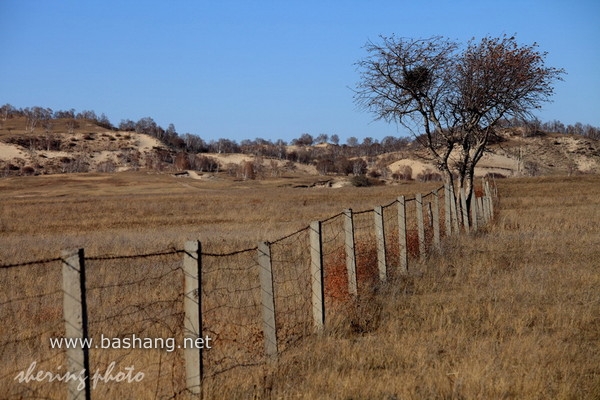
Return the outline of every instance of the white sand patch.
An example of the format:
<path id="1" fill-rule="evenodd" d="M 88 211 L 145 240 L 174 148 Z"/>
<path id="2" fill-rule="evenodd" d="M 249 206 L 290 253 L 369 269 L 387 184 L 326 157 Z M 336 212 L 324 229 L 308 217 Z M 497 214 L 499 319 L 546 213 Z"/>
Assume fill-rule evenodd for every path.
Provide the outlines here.
<path id="1" fill-rule="evenodd" d="M 15 158 L 21 158 L 26 156 L 26 151 L 19 146 L 12 144 L 8 144 L 0 142 L 0 160 L 11 160 Z"/>
<path id="2" fill-rule="evenodd" d="M 288 160 L 280 160 L 264 157 L 256 157 L 252 155 L 248 155 L 236 153 L 202 153 L 197 155 L 210 157 L 216 160 L 224 167 L 228 164 L 235 164 L 239 165 L 245 162 L 255 162 L 257 159 L 262 160 L 262 164 L 266 167 L 270 167 L 272 162 L 276 162 L 278 167 L 282 167 L 287 164 Z M 317 174 L 316 166 L 299 163 L 294 163 L 297 170 L 308 174 Z"/>
<path id="3" fill-rule="evenodd" d="M 599 167 L 598 162 L 595 160 L 591 158 L 582 157 L 578 157 L 575 161 L 577 165 L 577 169 L 582 172 L 592 172 L 596 171 Z"/>
<path id="4" fill-rule="evenodd" d="M 571 152 L 575 152 L 578 148 L 582 146 L 581 140 L 571 137 L 567 136 L 563 138 L 558 142 L 562 142 L 562 144 L 566 146 L 568 151 Z"/>
<path id="5" fill-rule="evenodd" d="M 475 176 L 478 177 L 484 176 L 489 173 L 500 174 L 506 176 L 512 176 L 516 175 L 519 169 L 519 164 L 518 160 L 502 155 L 490 153 L 485 153 L 475 168 Z"/>
<path id="6" fill-rule="evenodd" d="M 313 175 L 318 174 L 318 172 L 315 166 L 314 165 L 310 165 L 299 163 L 294 163 L 296 167 L 296 169 L 305 173 Z"/>
<path id="7" fill-rule="evenodd" d="M 496 154 L 486 153 L 479 162 L 475 170 L 475 176 L 484 176 L 489 173 L 497 173 L 506 176 L 511 176 L 515 175 L 518 168 L 518 161 L 514 159 L 501 155 Z M 405 166 L 411 167 L 412 173 L 412 179 L 416 179 L 418 175 L 428 171 L 433 172 L 439 172 L 433 164 L 418 160 L 410 159 L 403 159 L 390 164 L 389 167 L 392 173 L 398 172 L 402 173 Z"/>
<path id="8" fill-rule="evenodd" d="M 480 161 L 478 162 L 477 167 L 482 168 L 499 168 L 503 169 L 516 171 L 518 168 L 518 160 L 510 158 L 506 156 L 495 154 L 489 153 L 485 153 L 482 157 Z"/>
<path id="9" fill-rule="evenodd" d="M 230 163 L 236 164 L 240 164 L 247 161 L 254 161 L 256 157 L 242 154 L 233 153 L 235 154 L 227 153 L 203 153 L 198 156 L 205 156 L 210 157 L 215 159 L 223 166 L 224 166 Z"/>
<path id="10" fill-rule="evenodd" d="M 496 174 L 501 175 L 505 177 L 508 177 L 516 175 L 516 170 L 500 168 L 487 167 L 483 168 L 476 167 L 475 170 L 475 177 L 483 177 L 487 175 L 488 174 Z"/>
<path id="11" fill-rule="evenodd" d="M 154 147 L 164 147 L 164 145 L 157 139 L 148 135 L 128 132 L 121 132 L 121 134 L 128 134 L 138 142 L 138 147 L 140 152 L 151 150 Z"/>
<path id="12" fill-rule="evenodd" d="M 189 177 L 193 179 L 199 180 L 202 179 L 202 176 L 197 173 L 197 172 L 192 170 L 188 170 L 187 172 Z"/>
<path id="13" fill-rule="evenodd" d="M 432 164 L 417 160 L 409 159 L 403 159 L 393 163 L 389 165 L 389 169 L 394 173 L 398 172 L 402 173 L 405 166 L 411 167 L 412 173 L 412 179 L 416 179 L 418 175 L 423 173 L 428 170 L 435 172 L 438 170 Z"/>
<path id="14" fill-rule="evenodd" d="M 110 160 L 116 161 L 115 160 L 116 157 L 114 157 L 117 153 L 113 151 L 108 151 L 104 150 L 106 151 L 102 151 L 94 153 L 94 160 L 97 164 L 98 163 L 104 162 Z"/>
<path id="15" fill-rule="evenodd" d="M 38 154 L 37 155 L 41 157 L 52 158 L 66 157 L 71 158 L 74 154 L 73 152 L 59 151 L 40 151 L 36 153 Z"/>
<path id="16" fill-rule="evenodd" d="M 351 183 L 347 180 L 336 180 L 338 181 L 333 181 L 331 185 L 331 188 L 340 188 L 344 187 L 351 186 Z"/>

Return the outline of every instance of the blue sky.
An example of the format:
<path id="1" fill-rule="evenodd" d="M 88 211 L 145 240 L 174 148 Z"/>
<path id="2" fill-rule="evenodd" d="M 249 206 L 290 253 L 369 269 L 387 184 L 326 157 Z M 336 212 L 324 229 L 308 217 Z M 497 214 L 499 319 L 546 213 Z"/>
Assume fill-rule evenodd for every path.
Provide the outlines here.
<path id="1" fill-rule="evenodd" d="M 472 1 L 459 0 L 391 1 L 335 1 L 331 0 L 275 1 L 162 1 L 0 0 L 0 104 L 9 103 L 16 107 L 42 106 L 57 109 L 93 110 L 98 114 L 105 113 L 114 125 L 125 119 L 137 120 L 149 116 L 165 128 L 172 122 L 180 134 L 190 132 L 208 140 L 222 138 L 239 140 L 259 138 L 292 140 L 303 133 L 337 135 L 343 140 L 351 136 L 380 138 L 407 135 L 403 130 L 381 121 L 373 122 L 373 115 L 355 108 L 352 89 L 359 78 L 354 63 L 366 54 L 362 46 L 369 40 L 377 41 L 379 34 L 419 38 L 441 35 L 462 42 L 488 35 L 516 34 L 519 42 L 525 44 L 538 43 L 540 50 L 548 52 L 547 65 L 566 69 L 565 81 L 557 83 L 553 101 L 537 114 L 542 121 L 557 119 L 566 124 L 580 122 L 600 126 L 600 6 L 598 0 Z"/>

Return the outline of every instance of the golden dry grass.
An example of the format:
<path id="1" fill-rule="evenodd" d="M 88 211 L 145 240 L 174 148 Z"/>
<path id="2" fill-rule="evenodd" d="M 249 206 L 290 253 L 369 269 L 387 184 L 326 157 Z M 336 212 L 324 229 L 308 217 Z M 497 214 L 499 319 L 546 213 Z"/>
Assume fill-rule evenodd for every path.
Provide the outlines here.
<path id="1" fill-rule="evenodd" d="M 0 263 L 7 263 L 38 258 L 55 257 L 62 248 L 85 247 L 89 254 L 132 254 L 174 247 L 181 249 L 185 240 L 202 240 L 210 251 L 228 251 L 255 246 L 258 241 L 271 241 L 309 225 L 311 221 L 328 217 L 347 208 L 362 210 L 392 201 L 400 194 L 410 196 L 417 191 L 425 192 L 440 185 L 436 183 L 360 188 L 291 188 L 296 184 L 320 178 L 312 177 L 240 182 L 224 178 L 202 181 L 144 172 L 130 172 L 118 174 L 77 174 L 11 178 L 0 179 L 0 237 L 6 245 L 0 254 Z"/>
<path id="2" fill-rule="evenodd" d="M 137 254 L 183 247 L 184 240 L 201 238 L 205 252 L 228 252 L 256 246 L 258 240 L 273 240 L 308 225 L 311 220 L 327 217 L 349 207 L 360 210 L 393 200 L 397 195 L 432 189 L 432 184 L 389 187 L 325 189 L 291 188 L 318 177 L 301 177 L 259 182 L 238 182 L 227 179 L 199 181 L 158 174 L 126 173 L 118 174 L 44 176 L 2 179 L 2 207 L 0 211 L 0 233 L 4 246 L 0 255 L 0 263 L 7 264 L 57 257 L 62 249 L 85 247 L 86 257 Z M 180 255 L 133 259 L 87 260 L 88 309 L 90 313 L 90 335 L 98 341 L 101 334 L 111 337 L 137 335 L 182 338 L 182 324 Z M 213 372 L 239 364 L 254 364 L 263 362 L 257 270 L 254 250 L 237 256 L 221 258 L 205 257 L 203 264 L 204 324 L 220 346 L 206 355 Z M 4 312 L 6 345 L 1 350 L 3 360 L 11 363 L 0 374 L 2 381 L 27 368 L 31 360 L 44 359 L 40 367 L 54 370 L 65 364 L 64 353 L 48 348 L 49 337 L 62 337 L 59 262 L 32 267 L 28 266 L 2 271 Z M 92 352 L 91 363 L 102 371 L 111 361 L 118 360 L 122 366 L 133 364 L 145 371 L 151 384 L 103 388 L 95 391 L 97 396 L 169 397 L 183 388 L 181 354 L 147 350 L 137 351 L 102 350 Z M 279 320 L 286 337 L 294 340 L 307 335 L 305 311 L 309 304 L 298 280 L 307 258 L 301 247 L 308 237 L 305 233 L 279 243 L 274 268 L 278 270 L 277 294 L 281 300 L 278 307 L 286 315 Z M 60 398 L 65 389 L 61 384 L 40 383 L 29 394 Z M 23 394 L 19 385 L 7 392 L 9 397 Z M 32 317 L 25 323 L 19 318 L 23 312 Z M 282 343 L 281 348 L 290 348 L 292 342 Z M 8 326 L 17 327 L 16 337 Z M 299 268 L 289 269 L 295 262 Z"/>
<path id="3" fill-rule="evenodd" d="M 473 236 L 445 238 L 442 255 L 433 255 L 421 264 L 412 261 L 410 276 L 394 280 L 363 297 L 332 318 L 324 335 L 308 337 L 287 348 L 277 363 L 237 368 L 205 380 L 204 398 L 403 399 L 600 399 L 600 229 L 600 176 L 506 180 L 497 182 L 500 197 L 494 226 Z M 184 240 L 200 238 L 211 251 L 228 251 L 255 245 L 258 240 L 272 240 L 349 207 L 358 210 L 388 203 L 401 194 L 425 193 L 438 185 L 327 189 L 290 189 L 285 180 L 264 182 L 190 181 L 165 175 L 133 174 L 15 178 L 0 181 L 2 204 L 0 215 L 1 264 L 57 255 L 60 249 L 83 246 L 89 254 L 130 254 L 182 246 Z M 156 352 L 118 356 L 147 368 L 150 375 L 181 374 L 175 360 L 157 361 Z M 159 292 L 172 290 L 167 282 L 158 282 L 150 269 L 141 287 L 132 289 L 136 296 L 161 297 Z M 177 377 L 162 391 L 146 384 L 135 387 L 137 398 L 169 397 L 180 384 Z M 120 268 L 97 265 L 107 269 L 93 287 L 102 287 L 132 278 Z M 148 321 L 119 316 L 106 326 L 97 321 L 95 331 L 115 329 L 121 333 L 128 322 L 133 330 Z M 105 299 L 112 307 L 136 302 L 128 297 Z M 151 325 L 148 332 L 168 336 L 170 330 Z M 154 304 L 150 319 L 162 316 L 163 308 Z M 168 318 L 178 318 L 179 306 L 173 305 Z M 104 398 L 125 393 L 116 391 L 101 392 Z M 26 277 L 20 276 L 25 294 L 29 296 Z M 49 331 L 61 328 L 59 323 L 49 322 Z M 3 290 L 11 283 L 3 279 Z M 102 355 L 101 365 L 110 355 Z"/>
<path id="4" fill-rule="evenodd" d="M 500 203 L 495 225 L 487 233 L 445 241 L 444 256 L 435 256 L 413 270 L 410 277 L 394 282 L 353 310 L 321 337 L 315 337 L 283 355 L 278 365 L 250 373 L 231 374 L 232 385 L 225 379 L 207 382 L 209 398 L 252 398 L 253 393 L 260 398 L 389 399 L 600 399 L 600 279 L 599 176 L 572 178 L 548 178 L 499 181 Z M 361 330 L 356 329 L 356 319 L 362 319 Z"/>

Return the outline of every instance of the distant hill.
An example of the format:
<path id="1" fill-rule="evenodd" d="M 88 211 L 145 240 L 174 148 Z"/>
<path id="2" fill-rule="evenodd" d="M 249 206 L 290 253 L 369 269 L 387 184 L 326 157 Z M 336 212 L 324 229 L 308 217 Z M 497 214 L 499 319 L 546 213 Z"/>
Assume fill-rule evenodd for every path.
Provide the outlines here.
<path id="1" fill-rule="evenodd" d="M 32 133 L 26 131 L 25 118 L 12 118 L 3 122 L 0 131 L 0 174 L 5 176 L 10 175 L 34 175 L 79 172 L 112 172 L 142 168 L 162 150 L 166 152 L 166 147 L 158 140 L 147 135 L 130 132 L 114 131 L 97 125 L 91 121 L 85 120 L 79 121 L 76 127 L 67 125 L 72 121 L 57 119 L 52 121 L 52 129 L 34 129 Z"/>
<path id="2" fill-rule="evenodd" d="M 145 169 L 176 173 L 194 169 L 193 177 L 220 174 L 225 177 L 248 179 L 276 177 L 287 174 L 300 175 L 328 175 L 342 179 L 353 173 L 366 173 L 373 178 L 385 181 L 408 179 L 438 179 L 434 166 L 427 161 L 427 153 L 414 143 L 408 144 L 400 151 L 387 152 L 379 145 L 376 155 L 357 155 L 351 147 L 326 144 L 307 146 L 286 146 L 280 157 L 263 156 L 268 153 L 259 145 L 253 146 L 253 151 L 242 154 L 222 153 L 210 153 L 190 154 L 171 147 L 154 137 L 130 131 L 120 131 L 100 126 L 92 120 L 79 120 L 75 126 L 72 119 L 55 119 L 43 127 L 27 128 L 25 117 L 15 117 L 0 122 L 0 176 L 38 175 L 80 172 L 114 172 Z M 502 131 L 500 142 L 490 146 L 490 150 L 479 163 L 475 175 L 481 176 L 490 173 L 500 176 L 600 173 L 600 142 L 584 136 L 537 132 L 533 135 L 526 135 L 522 129 L 513 128 Z"/>

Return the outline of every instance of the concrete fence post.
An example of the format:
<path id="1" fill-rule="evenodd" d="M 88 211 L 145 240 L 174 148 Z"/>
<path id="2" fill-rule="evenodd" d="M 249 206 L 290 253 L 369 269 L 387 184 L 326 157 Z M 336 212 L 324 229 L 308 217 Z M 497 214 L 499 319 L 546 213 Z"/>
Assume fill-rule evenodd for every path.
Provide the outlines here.
<path id="1" fill-rule="evenodd" d="M 194 341 L 198 338 L 203 337 L 202 314 L 201 273 L 201 243 L 198 241 L 187 241 L 184 245 L 183 263 L 184 283 L 184 338 L 189 338 Z M 203 368 L 203 351 L 201 347 L 197 349 L 192 347 L 184 350 L 185 367 L 186 377 L 186 389 L 194 394 L 201 394 L 202 390 Z"/>
<path id="2" fill-rule="evenodd" d="M 88 322 L 86 296 L 86 283 L 84 249 L 66 250 L 61 253 L 62 263 L 63 289 L 63 309 L 65 325 L 65 338 L 88 339 Z M 80 345 L 76 347 L 71 347 L 66 350 L 68 372 L 76 376 L 85 370 L 84 386 L 82 390 L 79 380 L 69 380 L 67 391 L 67 400 L 91 400 L 89 353 L 89 348 Z"/>
<path id="3" fill-rule="evenodd" d="M 478 205 L 476 195 L 473 187 L 471 190 L 470 208 L 471 206 L 471 220 L 473 230 L 475 233 L 478 229 L 478 220 L 477 222 L 478 213 L 477 208 L 478 210 Z"/>
<path id="4" fill-rule="evenodd" d="M 260 268 L 260 273 L 261 299 L 263 319 L 263 328 L 265 343 L 265 353 L 271 359 L 276 359 L 278 354 L 275 307 L 274 300 L 273 279 L 270 244 L 266 242 L 260 242 L 258 245 L 258 260 Z"/>
<path id="5" fill-rule="evenodd" d="M 399 241 L 400 269 L 400 273 L 404 275 L 408 273 L 408 263 L 407 240 L 407 233 L 406 210 L 406 202 L 404 196 L 400 196 L 398 199 L 398 233 Z"/>
<path id="6" fill-rule="evenodd" d="M 322 332 L 325 324 L 324 286 L 322 241 L 321 222 L 319 221 L 315 221 L 310 224 L 310 239 L 311 261 L 311 277 L 312 299 L 312 304 L 313 324 L 316 332 Z"/>
<path id="7" fill-rule="evenodd" d="M 440 209 L 438 188 L 432 192 L 433 194 L 433 241 L 434 245 L 438 251 L 441 247 L 440 234 L 440 224 L 439 211 Z"/>
<path id="8" fill-rule="evenodd" d="M 425 245 L 425 237 L 423 215 L 423 205 L 422 194 L 418 193 L 415 197 L 416 207 L 416 211 L 418 230 L 418 237 L 419 255 L 421 262 L 425 259 L 426 252 Z"/>
<path id="9" fill-rule="evenodd" d="M 485 190 L 486 197 L 488 197 L 489 205 L 490 221 L 494 216 L 494 212 L 493 199 L 489 184 L 489 181 L 486 181 L 485 184 L 484 190 Z"/>
<path id="10" fill-rule="evenodd" d="M 374 221 L 375 231 L 377 246 L 377 256 L 379 277 L 380 281 L 385 282 L 387 279 L 387 269 L 386 258 L 385 237 L 384 222 L 383 213 L 383 207 L 377 206 L 374 210 Z"/>
<path id="11" fill-rule="evenodd" d="M 482 225 L 484 225 L 488 222 L 487 221 L 484 214 L 484 209 L 483 205 L 484 197 L 481 197 L 477 198 L 477 215 L 480 220 Z"/>
<path id="12" fill-rule="evenodd" d="M 345 243 L 346 261 L 349 293 L 354 296 L 357 296 L 358 292 L 356 270 L 356 263 L 355 242 L 354 237 L 353 214 L 351 209 L 344 210 L 345 220 L 344 224 L 345 236 Z"/>

